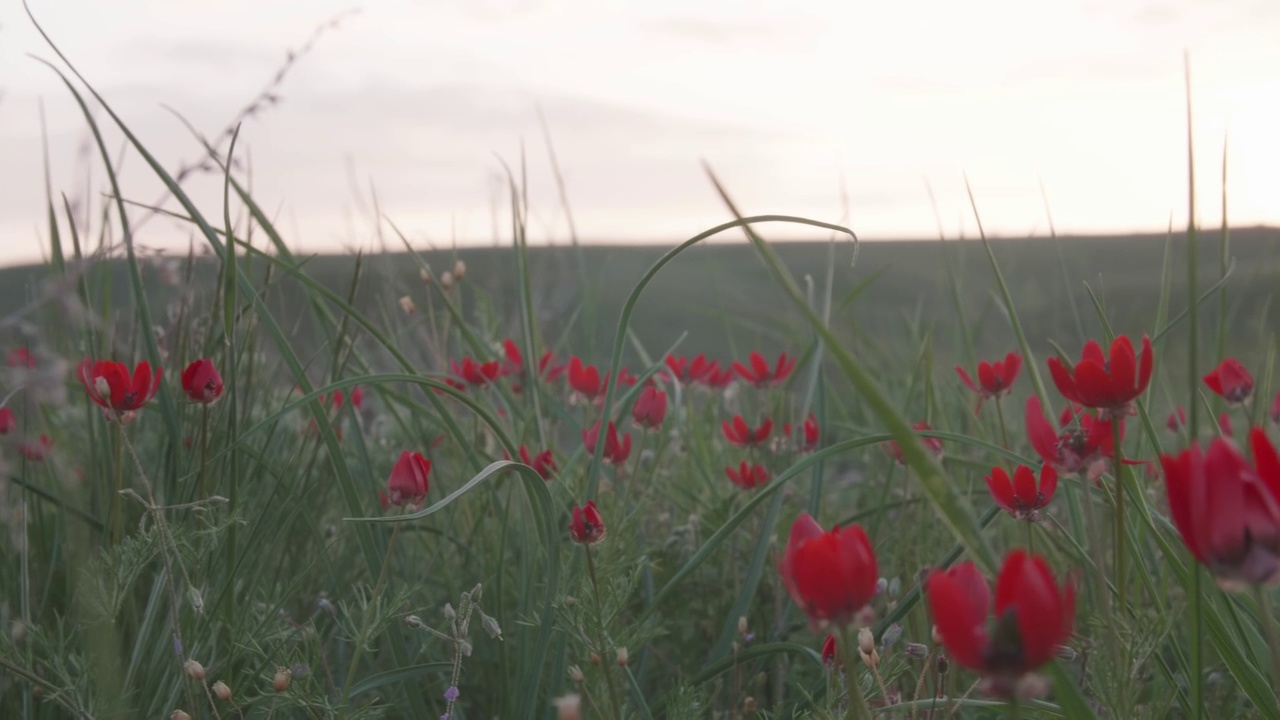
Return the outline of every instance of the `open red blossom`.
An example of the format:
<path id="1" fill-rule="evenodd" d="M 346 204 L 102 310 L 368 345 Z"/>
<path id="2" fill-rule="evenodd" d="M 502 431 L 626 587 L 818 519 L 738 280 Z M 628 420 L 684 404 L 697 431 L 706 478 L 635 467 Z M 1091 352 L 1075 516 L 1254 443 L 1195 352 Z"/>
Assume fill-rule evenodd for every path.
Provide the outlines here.
<path id="1" fill-rule="evenodd" d="M 721 368 L 718 362 L 713 361 L 709 370 L 699 378 L 701 384 L 710 389 L 716 390 L 726 388 L 734 381 L 736 374 L 732 368 Z"/>
<path id="2" fill-rule="evenodd" d="M 431 462 L 418 453 L 405 450 L 401 454 L 388 477 L 386 491 L 389 502 L 397 506 L 407 503 L 413 506 L 420 506 L 428 491 Z"/>
<path id="3" fill-rule="evenodd" d="M 1166 426 L 1170 432 L 1176 433 L 1187 424 L 1187 415 L 1185 411 L 1182 407 L 1177 407 L 1175 411 L 1171 412 L 1166 421 Z"/>
<path id="4" fill-rule="evenodd" d="M 837 661 L 837 641 L 834 635 L 829 634 L 824 641 L 821 650 L 821 658 L 824 665 L 828 668 L 835 668 Z"/>
<path id="5" fill-rule="evenodd" d="M 709 360 L 703 353 L 691 359 L 684 356 L 677 356 L 668 354 L 664 360 L 666 367 L 662 374 L 685 384 L 703 381 L 707 374 L 718 368 L 718 363 Z"/>
<path id="6" fill-rule="evenodd" d="M 635 423 L 649 429 L 655 429 L 661 426 L 667 409 L 667 394 L 652 384 L 642 389 L 633 407 L 632 417 Z"/>
<path id="7" fill-rule="evenodd" d="M 554 460 L 550 449 L 543 450 L 535 455 L 531 455 L 529 450 L 525 445 L 521 445 L 519 449 L 519 455 L 523 463 L 531 467 L 545 480 L 550 480 L 557 469 L 557 466 Z"/>
<path id="8" fill-rule="evenodd" d="M 7 366 L 13 368 L 25 368 L 30 369 L 36 367 L 36 358 L 34 354 L 30 352 L 28 348 L 24 347 L 19 347 L 11 350 L 7 356 Z"/>
<path id="9" fill-rule="evenodd" d="M 567 374 L 570 387 L 588 399 L 593 401 L 603 397 L 606 391 L 608 382 L 608 372 L 602 376 L 595 365 L 585 365 L 578 356 L 570 357 Z"/>
<path id="10" fill-rule="evenodd" d="M 836 527 L 825 533 L 814 519 L 806 513 L 800 515 L 792 525 L 787 546 L 779 568 L 780 575 L 792 599 L 807 615 L 812 626 L 816 628 L 828 625 L 847 626 L 855 616 L 875 595 L 878 572 L 875 554 L 865 533 L 860 526 Z"/>
<path id="11" fill-rule="evenodd" d="M 750 464 L 744 460 L 737 469 L 730 466 L 725 467 L 726 474 L 735 486 L 745 490 L 750 490 L 766 484 L 770 478 L 767 469 L 758 464 Z"/>
<path id="12" fill-rule="evenodd" d="M 124 364 L 112 361 L 85 359 L 77 366 L 77 375 L 92 401 L 104 409 L 104 414 L 110 419 L 117 419 L 123 422 L 131 421 L 134 413 L 155 397 L 160 387 L 162 368 L 157 367 L 153 376 L 149 362 L 143 361 L 137 364 L 132 375 Z"/>
<path id="13" fill-rule="evenodd" d="M 181 381 L 184 392 L 192 402 L 210 404 L 219 399 L 223 392 L 223 380 L 210 359 L 200 359 L 193 362 L 185 368 L 181 375 Z"/>
<path id="14" fill-rule="evenodd" d="M 929 452 L 936 458 L 941 458 L 944 453 L 944 449 L 941 439 L 929 437 L 920 437 L 921 441 Z M 889 441 L 887 445 L 887 449 L 890 455 L 900 464 L 905 465 L 906 462 L 899 444 L 895 441 Z M 924 420 L 913 425 L 913 429 L 927 431 L 932 430 L 931 426 Z"/>
<path id="15" fill-rule="evenodd" d="M 615 465 L 620 465 L 626 461 L 629 456 L 632 446 L 630 433 L 626 433 L 620 437 L 613 422 L 608 422 L 603 453 L 603 459 Z M 582 440 L 588 453 L 594 453 L 601 426 L 598 421 L 593 427 L 582 430 Z"/>
<path id="16" fill-rule="evenodd" d="M 732 421 L 723 421 L 722 430 L 725 437 L 732 444 L 738 446 L 749 446 L 758 445 L 764 442 L 769 438 L 772 428 L 772 420 L 766 417 L 757 428 L 751 428 L 740 415 L 735 415 Z"/>
<path id="17" fill-rule="evenodd" d="M 991 472 L 985 479 L 990 492 L 997 505 L 1018 519 L 1033 520 L 1038 519 L 1038 510 L 1049 504 L 1055 493 L 1059 474 L 1050 463 L 1042 466 L 1038 480 L 1033 470 L 1025 465 L 1017 465 L 1012 478 L 1002 467 L 994 467 Z"/>
<path id="18" fill-rule="evenodd" d="M 1039 399 L 1034 395 L 1028 398 L 1026 406 L 1026 427 L 1031 444 L 1039 456 L 1060 474 L 1072 474 L 1083 473 L 1089 480 L 1096 480 L 1106 468 L 1108 460 L 1114 458 L 1114 440 L 1112 432 L 1112 420 L 1103 420 L 1075 407 L 1067 407 L 1060 419 L 1061 432 L 1045 418 Z M 1123 420 L 1115 419 L 1120 423 L 1119 429 L 1122 440 L 1125 432 Z M 1125 464 L 1141 464 L 1139 460 L 1125 460 Z"/>
<path id="19" fill-rule="evenodd" d="M 1074 587 L 1069 581 L 1060 587 L 1044 559 L 1016 549 L 1006 557 L 996 582 L 993 625 L 988 630 L 988 621 L 992 614 L 991 596 L 986 581 L 973 563 L 961 563 L 944 572 L 933 572 L 927 582 L 927 598 L 941 642 L 957 663 L 984 676 L 987 693 L 1005 697 L 1015 696 L 1019 679 L 1051 660 L 1057 647 L 1070 636 L 1074 618 Z"/>
<path id="20" fill-rule="evenodd" d="M 0 435 L 6 435 L 16 429 L 16 419 L 10 407 L 0 407 Z"/>
<path id="21" fill-rule="evenodd" d="M 511 375 L 524 376 L 525 372 L 522 354 L 517 344 L 512 339 L 506 339 L 503 344 L 504 348 L 505 360 L 503 361 L 500 374 L 504 376 Z M 549 349 L 541 357 L 538 363 L 538 376 L 549 383 L 555 380 L 565 371 L 565 366 L 556 364 L 552 353 Z M 519 391 L 519 387 L 515 386 L 513 390 Z"/>
<path id="22" fill-rule="evenodd" d="M 1246 402 L 1251 398 L 1254 390 L 1254 379 L 1244 366 L 1234 358 L 1226 358 L 1213 370 L 1204 376 L 1203 380 L 1208 387 L 1231 404 L 1238 404 Z"/>
<path id="23" fill-rule="evenodd" d="M 574 505 L 569 528 L 571 537 L 574 542 L 581 544 L 595 544 L 604 539 L 607 533 L 606 527 L 602 518 L 593 501 L 588 501 L 585 506 Z"/>
<path id="24" fill-rule="evenodd" d="M 28 461 L 37 462 L 45 460 L 54 445 L 54 441 L 46 435 L 42 434 L 38 439 L 25 439 L 18 443 L 18 450 Z"/>
<path id="25" fill-rule="evenodd" d="M 460 362 L 451 360 L 451 369 L 454 375 L 464 380 L 471 386 L 478 387 L 489 383 L 499 378 L 501 374 L 501 363 L 497 360 L 482 362 L 466 357 Z"/>
<path id="26" fill-rule="evenodd" d="M 788 356 L 785 352 L 780 354 L 775 366 L 771 369 L 766 359 L 758 352 L 754 351 L 749 354 L 749 367 L 739 362 L 733 362 L 733 369 L 745 380 L 758 387 L 778 384 L 784 381 L 794 369 L 796 358 Z"/>
<path id="27" fill-rule="evenodd" d="M 1197 442 L 1182 453 L 1161 455 L 1171 516 L 1187 547 L 1195 558 L 1207 567 L 1224 589 L 1236 591 L 1253 586 L 1280 583 L 1280 456 L 1262 428 L 1253 428 L 1248 435 L 1255 463 L 1252 467 L 1232 440 L 1222 437 L 1214 438 L 1203 455 Z"/>
<path id="28" fill-rule="evenodd" d="M 1110 359 L 1104 356 L 1100 345 L 1094 340 L 1088 341 L 1083 348 L 1081 360 L 1072 368 L 1058 357 L 1048 358 L 1048 365 L 1055 384 L 1062 395 L 1068 400 L 1086 407 L 1104 410 L 1107 414 L 1120 416 L 1134 414 L 1131 403 L 1144 392 L 1149 383 L 1153 367 L 1153 355 L 1149 337 L 1144 335 L 1141 358 L 1137 358 L 1131 340 L 1125 336 L 1117 337 L 1110 347 Z"/>
<path id="29" fill-rule="evenodd" d="M 1009 352 L 1003 361 L 989 362 L 984 360 L 980 362 L 977 369 L 978 383 L 976 384 L 962 367 L 956 366 L 955 370 L 966 386 L 980 395 L 975 412 L 979 411 L 984 400 L 990 398 L 998 398 L 1012 392 L 1012 387 L 1019 373 L 1022 363 L 1022 358 L 1018 353 Z"/>

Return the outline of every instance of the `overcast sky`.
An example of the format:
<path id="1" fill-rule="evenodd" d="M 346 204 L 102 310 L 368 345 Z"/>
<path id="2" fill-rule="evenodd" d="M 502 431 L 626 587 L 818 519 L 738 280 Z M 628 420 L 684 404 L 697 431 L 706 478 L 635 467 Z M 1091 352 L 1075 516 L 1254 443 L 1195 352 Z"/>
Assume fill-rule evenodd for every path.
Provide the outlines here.
<path id="1" fill-rule="evenodd" d="M 1043 181 L 1060 232 L 1159 230 L 1186 221 L 1186 176 L 1182 50 L 1192 56 L 1202 223 L 1218 224 L 1223 136 L 1230 136 L 1230 216 L 1234 224 L 1280 223 L 1280 3 L 1270 0 L 1062 0 L 773 1 L 769 0 L 371 0 L 316 42 L 279 86 L 280 103 L 246 122 L 237 154 L 251 159 L 254 191 L 296 247 L 318 250 L 373 246 L 367 189 L 375 187 L 383 210 L 418 243 L 490 243 L 501 158 L 518 166 L 522 144 L 527 151 L 533 235 L 558 243 L 568 238 L 538 120 L 539 107 L 553 136 L 580 236 L 598 241 L 678 241 L 727 218 L 698 163 L 709 161 L 747 212 L 779 212 L 840 221 L 844 186 L 852 226 L 866 239 L 937 236 L 925 182 L 933 183 L 947 234 L 972 236 L 962 177 L 968 173 L 989 231 L 1007 236 L 1048 232 L 1039 188 Z M 353 5 L 339 1 L 29 0 L 37 20 L 140 138 L 171 169 L 200 158 L 199 146 L 168 106 L 210 137 L 218 135 L 319 25 Z M 99 157 L 85 155 L 86 122 L 57 76 L 27 55 L 55 59 L 16 1 L 0 9 L 0 263 L 38 258 L 47 240 L 38 107 L 45 104 L 53 191 L 100 206 L 105 185 Z M 136 155 L 124 157 L 124 195 L 145 204 L 159 198 L 159 187 Z M 140 244 L 185 247 L 189 228 L 154 218 L 139 229 Z M 195 178 L 190 186 L 209 217 L 221 219 L 220 179 Z M 109 133 L 112 155 L 121 152 L 120 135 Z"/>

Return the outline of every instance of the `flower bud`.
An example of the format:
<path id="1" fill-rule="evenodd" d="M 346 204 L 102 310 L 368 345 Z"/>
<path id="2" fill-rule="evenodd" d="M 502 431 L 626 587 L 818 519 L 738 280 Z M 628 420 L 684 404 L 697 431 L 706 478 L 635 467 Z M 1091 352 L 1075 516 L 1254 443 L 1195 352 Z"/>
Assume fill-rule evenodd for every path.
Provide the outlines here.
<path id="1" fill-rule="evenodd" d="M 232 697 L 232 692 L 229 686 L 224 681 L 218 681 L 213 684 L 212 689 L 213 693 L 220 699 L 224 701 L 230 701 Z"/>
<path id="2" fill-rule="evenodd" d="M 949 660 L 945 654 L 939 654 L 936 660 L 936 666 L 938 674 L 946 674 L 949 669 Z"/>
<path id="3" fill-rule="evenodd" d="M 188 659 L 184 664 L 184 670 L 189 677 L 198 681 L 204 681 L 206 675 L 205 670 L 201 663 L 192 659 Z"/>
<path id="4" fill-rule="evenodd" d="M 431 281 L 431 276 L 429 268 L 425 267 L 420 269 L 419 275 L 421 282 L 425 285 L 429 285 Z"/>
<path id="5" fill-rule="evenodd" d="M 1073 661 L 1077 658 L 1077 654 L 1075 650 L 1067 646 L 1056 646 L 1054 653 L 1057 658 L 1068 662 Z"/>
<path id="6" fill-rule="evenodd" d="M 595 665 L 601 664 L 601 658 L 599 654 L 593 651 L 590 655 L 590 662 Z"/>
<path id="7" fill-rule="evenodd" d="M 582 716 L 580 695 L 575 694 L 569 694 L 555 699 L 553 703 L 557 711 L 557 720 L 580 720 Z"/>
<path id="8" fill-rule="evenodd" d="M 618 666 L 627 666 L 629 657 L 627 647 L 619 647 L 616 651 L 616 661 Z"/>
<path id="9" fill-rule="evenodd" d="M 450 603 L 446 603 L 442 611 L 445 618 L 451 621 L 457 618 L 457 614 L 456 612 Z"/>
<path id="10" fill-rule="evenodd" d="M 481 618 L 482 626 L 492 639 L 502 640 L 502 631 L 497 621 L 493 618 L 481 612 Z"/>
<path id="11" fill-rule="evenodd" d="M 454 279 L 459 282 L 463 280 L 467 271 L 466 263 L 463 260 L 459 259 L 455 261 L 453 272 Z"/>
<path id="12" fill-rule="evenodd" d="M 904 654 L 908 657 L 915 659 L 922 659 L 927 657 L 930 651 L 926 645 L 918 643 L 908 643 L 904 650 Z"/>
<path id="13" fill-rule="evenodd" d="M 573 665 L 568 668 L 568 674 L 571 680 L 576 683 L 580 683 L 584 681 L 585 677 L 580 667 L 576 665 Z"/>
<path id="14" fill-rule="evenodd" d="M 291 683 L 292 673 L 288 668 L 279 668 L 276 672 L 273 679 L 273 688 L 276 693 L 283 693 L 288 689 Z"/>
<path id="15" fill-rule="evenodd" d="M 936 625 L 932 625 L 931 628 L 931 641 L 936 645 L 942 645 L 942 639 L 940 634 Z"/>
<path id="16" fill-rule="evenodd" d="M 14 644 L 21 644 L 25 638 L 27 631 L 27 627 L 21 620 L 12 622 L 11 627 L 11 639 Z"/>
<path id="17" fill-rule="evenodd" d="M 903 631 L 900 623 L 893 623 L 885 630 L 881 637 L 881 645 L 886 648 L 892 647 L 901 636 Z"/>
<path id="18" fill-rule="evenodd" d="M 742 708 L 744 713 L 754 713 L 757 709 L 757 702 L 752 696 L 748 696 L 744 699 Z"/>
<path id="19" fill-rule="evenodd" d="M 408 295 L 404 295 L 399 300 L 399 304 L 402 310 L 406 314 L 413 314 L 416 310 L 416 306 L 412 298 Z"/>
<path id="20" fill-rule="evenodd" d="M 175 709 L 171 715 L 169 720 L 191 720 L 191 716 L 183 710 L 179 709 Z"/>
<path id="21" fill-rule="evenodd" d="M 440 275 L 440 285 L 443 290 L 447 291 L 452 289 L 454 282 L 454 277 L 452 273 L 447 271 Z"/>
<path id="22" fill-rule="evenodd" d="M 746 616 L 740 616 L 738 620 L 737 629 L 739 635 L 746 635 L 748 628 L 748 622 Z"/>
<path id="23" fill-rule="evenodd" d="M 871 654 L 875 649 L 875 642 L 873 632 L 868 628 L 864 627 L 859 630 L 858 635 L 858 647 L 861 652 L 865 654 Z"/>

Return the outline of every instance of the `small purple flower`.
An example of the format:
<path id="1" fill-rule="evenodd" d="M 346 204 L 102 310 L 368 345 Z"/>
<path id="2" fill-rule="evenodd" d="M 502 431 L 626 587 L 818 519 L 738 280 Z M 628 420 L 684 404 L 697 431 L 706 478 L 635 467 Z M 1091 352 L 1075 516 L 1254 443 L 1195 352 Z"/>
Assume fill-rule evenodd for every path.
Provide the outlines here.
<path id="1" fill-rule="evenodd" d="M 460 692 L 456 686 L 451 686 L 444 692 L 444 699 L 449 702 L 454 702 L 458 699 Z M 445 720 L 447 720 L 446 716 Z"/>

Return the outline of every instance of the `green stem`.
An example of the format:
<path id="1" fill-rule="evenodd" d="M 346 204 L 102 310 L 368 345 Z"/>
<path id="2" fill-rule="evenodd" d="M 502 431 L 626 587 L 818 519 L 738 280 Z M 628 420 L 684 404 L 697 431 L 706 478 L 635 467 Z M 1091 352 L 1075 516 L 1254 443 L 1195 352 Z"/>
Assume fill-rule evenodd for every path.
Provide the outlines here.
<path id="1" fill-rule="evenodd" d="M 1008 437 L 1006 424 L 1002 407 L 1001 398 L 998 397 L 993 400 L 997 411 L 997 416 L 1001 434 L 1002 442 L 1002 446 L 1005 450 L 1009 450 L 1010 446 Z"/>
<path id="2" fill-rule="evenodd" d="M 349 690 L 354 681 L 365 643 L 364 638 L 357 638 L 339 701 L 343 703 L 343 711 L 341 717 L 346 718 L 350 705 L 348 699 Z M 386 578 L 388 569 L 402 524 L 398 522 L 394 525 L 381 568 L 373 592 L 370 597 L 372 601 L 380 595 Z"/>
<path id="3" fill-rule="evenodd" d="M 208 436 L 209 404 L 203 404 L 201 410 L 201 424 L 199 440 L 200 446 L 200 463 L 198 477 L 199 500 L 208 500 L 208 495 L 206 483 L 206 473 L 208 449 Z"/>
<path id="4" fill-rule="evenodd" d="M 1123 482 L 1123 459 L 1120 430 L 1123 420 L 1118 417 L 1112 417 L 1112 426 L 1115 487 L 1115 529 L 1113 543 L 1115 563 L 1114 572 L 1114 582 L 1117 588 L 1120 611 L 1126 613 L 1127 603 L 1127 558 L 1126 547 L 1125 500 L 1126 494 Z"/>
<path id="5" fill-rule="evenodd" d="M 606 680 L 606 685 L 610 702 L 615 720 L 622 720 L 623 716 L 613 673 L 610 664 L 610 658 L 604 656 L 608 648 L 605 635 L 603 602 L 598 582 L 590 545 L 583 545 L 586 556 L 589 577 L 591 582 L 596 603 L 598 632 L 599 632 L 598 649 L 601 655 L 600 660 Z"/>
<path id="6" fill-rule="evenodd" d="M 1280 693 L 1280 641 L 1277 637 L 1276 626 L 1276 620 L 1271 604 L 1269 592 L 1265 587 L 1259 585 L 1254 587 L 1255 596 L 1258 604 L 1259 620 L 1270 654 L 1273 680 L 1273 689 Z"/>
<path id="7" fill-rule="evenodd" d="M 862 693 L 859 679 L 856 670 L 858 658 L 854 650 L 857 646 L 857 636 L 851 627 L 842 627 L 839 632 L 838 645 L 838 653 L 845 667 L 848 702 L 846 714 L 846 720 L 871 720 L 871 714 Z"/>
<path id="8" fill-rule="evenodd" d="M 123 471 L 123 439 L 124 427 L 121 422 L 114 423 L 116 430 L 115 436 L 114 459 L 116 467 L 114 490 L 111 501 L 112 513 L 111 545 L 116 546 L 121 542 L 123 531 L 122 509 Z"/>
<path id="9" fill-rule="evenodd" d="M 1025 521 L 1026 529 L 1026 540 L 1028 553 L 1034 554 L 1035 548 L 1033 527 L 1034 523 L 1030 520 Z"/>

